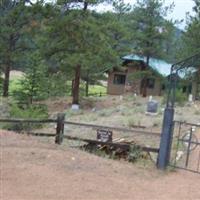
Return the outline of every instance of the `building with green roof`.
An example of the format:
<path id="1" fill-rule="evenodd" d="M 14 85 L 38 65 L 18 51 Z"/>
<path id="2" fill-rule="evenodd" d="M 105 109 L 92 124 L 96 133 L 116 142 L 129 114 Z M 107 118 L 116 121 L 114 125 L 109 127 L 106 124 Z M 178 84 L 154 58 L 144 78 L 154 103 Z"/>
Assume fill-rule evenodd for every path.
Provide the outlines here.
<path id="1" fill-rule="evenodd" d="M 150 58 L 148 67 L 146 64 L 146 59 L 145 57 L 133 54 L 122 56 L 122 66 L 118 67 L 114 67 L 108 71 L 108 82 L 107 93 L 113 95 L 121 95 L 127 93 L 134 93 L 138 95 L 147 96 L 158 96 L 163 95 L 167 87 L 167 81 L 169 77 L 172 65 L 172 64 L 166 62 L 160 59 Z M 191 84 L 183 86 L 183 92 L 187 92 L 192 93 L 192 82 Z"/>

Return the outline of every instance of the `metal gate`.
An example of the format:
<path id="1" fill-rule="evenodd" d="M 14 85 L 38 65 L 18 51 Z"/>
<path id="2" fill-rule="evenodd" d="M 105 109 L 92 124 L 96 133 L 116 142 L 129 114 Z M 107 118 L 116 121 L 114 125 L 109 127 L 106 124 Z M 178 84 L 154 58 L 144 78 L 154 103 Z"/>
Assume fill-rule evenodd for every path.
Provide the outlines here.
<path id="1" fill-rule="evenodd" d="M 200 124 L 194 124 L 185 122 L 175 121 L 174 122 L 174 134 L 171 149 L 170 166 L 181 169 L 189 171 L 200 174 Z"/>

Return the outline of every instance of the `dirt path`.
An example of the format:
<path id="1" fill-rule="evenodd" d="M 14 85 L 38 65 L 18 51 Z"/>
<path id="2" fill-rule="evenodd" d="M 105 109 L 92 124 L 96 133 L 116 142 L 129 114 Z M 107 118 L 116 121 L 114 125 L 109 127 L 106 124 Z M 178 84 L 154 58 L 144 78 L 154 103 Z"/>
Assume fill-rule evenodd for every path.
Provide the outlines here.
<path id="1" fill-rule="evenodd" d="M 144 199 L 151 200 L 175 199 L 200 200 L 200 175 L 182 171 L 162 173 L 152 168 L 139 167 L 129 163 L 104 159 L 75 149 L 67 148 L 63 146 L 57 146 L 51 141 L 48 143 L 41 142 L 37 138 L 0 131 L 0 151 L 1 155 L 0 166 L 0 200 L 69 200 L 77 199 L 90 200 L 110 200 L 119 199 L 124 200 L 133 199 L 140 200 Z"/>

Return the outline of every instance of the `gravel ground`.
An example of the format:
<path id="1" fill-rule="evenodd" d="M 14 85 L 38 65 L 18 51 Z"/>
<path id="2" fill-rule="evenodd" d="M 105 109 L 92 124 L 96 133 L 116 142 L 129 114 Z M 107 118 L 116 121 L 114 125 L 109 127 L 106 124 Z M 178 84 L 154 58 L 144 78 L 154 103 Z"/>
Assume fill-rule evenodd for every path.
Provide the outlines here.
<path id="1" fill-rule="evenodd" d="M 153 167 L 146 167 L 133 164 L 122 161 L 118 161 L 110 160 L 86 153 L 73 148 L 68 148 L 64 145 L 60 146 L 55 145 L 52 140 L 45 142 L 37 138 L 33 137 L 0 130 L 0 200 L 69 200 L 77 199 L 88 200 L 114 200 L 119 199 L 124 200 L 133 199 L 140 200 L 144 199 L 149 200 L 174 200 L 172 199 L 180 200 L 200 200 L 200 192 L 199 188 L 200 182 L 200 175 L 179 170 L 175 171 L 162 172 L 157 170 Z"/>

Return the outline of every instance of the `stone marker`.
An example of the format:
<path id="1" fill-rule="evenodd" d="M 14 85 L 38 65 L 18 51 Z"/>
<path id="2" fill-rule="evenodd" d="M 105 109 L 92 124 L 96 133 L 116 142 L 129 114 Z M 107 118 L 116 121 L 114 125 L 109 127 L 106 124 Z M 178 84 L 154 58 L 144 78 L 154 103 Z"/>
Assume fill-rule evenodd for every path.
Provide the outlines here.
<path id="1" fill-rule="evenodd" d="M 151 96 L 149 96 L 149 101 L 152 101 L 153 99 L 153 97 Z"/>
<path id="2" fill-rule="evenodd" d="M 150 100 L 152 101 L 148 101 L 147 106 L 147 112 L 145 113 L 150 114 L 156 115 L 158 110 L 158 102 L 155 100 Z"/>
<path id="3" fill-rule="evenodd" d="M 191 104 L 193 101 L 193 95 L 191 94 L 189 94 L 188 100 Z"/>
<path id="4" fill-rule="evenodd" d="M 74 111 L 80 110 L 79 109 L 79 105 L 77 104 L 72 104 L 72 105 L 71 109 Z"/>

